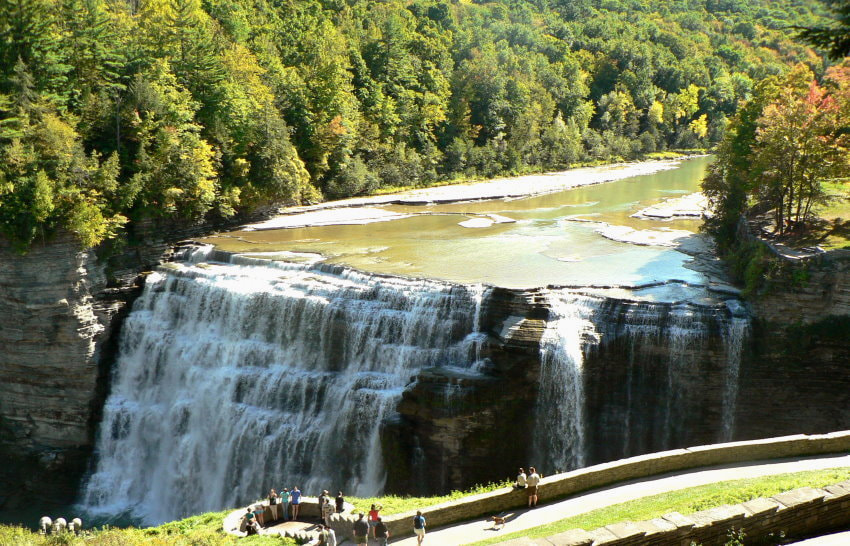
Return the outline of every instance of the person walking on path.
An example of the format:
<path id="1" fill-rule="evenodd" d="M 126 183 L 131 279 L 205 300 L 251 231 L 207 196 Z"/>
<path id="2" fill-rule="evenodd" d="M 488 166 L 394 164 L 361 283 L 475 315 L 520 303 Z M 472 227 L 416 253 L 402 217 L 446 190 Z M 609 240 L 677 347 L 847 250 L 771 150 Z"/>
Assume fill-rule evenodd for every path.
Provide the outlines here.
<path id="1" fill-rule="evenodd" d="M 425 518 L 422 514 L 421 511 L 417 511 L 416 515 L 413 519 L 413 524 L 414 532 L 417 538 L 417 544 L 421 545 L 423 541 L 425 536 L 425 532 L 426 524 Z"/>
<path id="2" fill-rule="evenodd" d="M 530 474 L 527 478 L 527 487 L 526 487 L 528 499 L 528 507 L 536 506 L 538 501 L 538 485 L 541 478 L 534 467 L 529 467 Z"/>
<path id="3" fill-rule="evenodd" d="M 354 541 L 356 545 L 367 545 L 368 541 L 369 524 L 365 518 L 364 520 L 364 514 L 361 512 L 358 519 L 354 524 Z"/>
<path id="4" fill-rule="evenodd" d="M 291 495 L 288 488 L 284 487 L 280 495 L 280 499 L 283 507 L 283 522 L 287 521 L 289 518 Z"/>
<path id="5" fill-rule="evenodd" d="M 296 521 L 299 515 L 300 507 L 301 492 L 297 486 L 294 486 L 291 492 L 290 497 L 290 501 L 292 508 L 292 519 Z"/>
<path id="6" fill-rule="evenodd" d="M 344 499 L 343 492 L 339 491 L 337 496 L 335 500 L 336 504 L 336 512 L 341 514 L 344 510 L 344 504 L 345 500 Z"/>
<path id="7" fill-rule="evenodd" d="M 385 525 L 379 516 L 377 520 L 377 525 L 374 527 L 375 537 L 377 540 L 379 546 L 387 546 L 387 542 L 389 537 L 390 537 L 390 533 L 386 525 Z"/>
<path id="8" fill-rule="evenodd" d="M 516 479 L 515 488 L 518 489 L 522 489 L 526 488 L 527 484 L 527 477 L 525 472 L 523 468 L 519 468 L 518 474 Z"/>

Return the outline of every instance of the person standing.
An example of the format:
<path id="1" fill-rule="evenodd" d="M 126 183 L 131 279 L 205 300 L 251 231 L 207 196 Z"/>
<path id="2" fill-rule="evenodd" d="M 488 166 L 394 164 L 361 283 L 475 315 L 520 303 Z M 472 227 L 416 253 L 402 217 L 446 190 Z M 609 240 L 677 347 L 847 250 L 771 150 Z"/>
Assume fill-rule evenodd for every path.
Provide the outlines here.
<path id="1" fill-rule="evenodd" d="M 382 507 L 378 504 L 372 504 L 369 513 L 369 526 L 371 530 L 373 538 L 376 538 L 375 529 L 376 525 L 380 519 L 379 512 Z"/>
<path id="2" fill-rule="evenodd" d="M 335 532 L 331 527 L 325 525 L 325 530 L 327 534 L 327 546 L 337 546 L 337 541 L 336 537 Z"/>
<path id="3" fill-rule="evenodd" d="M 279 519 L 279 498 L 275 490 L 276 489 L 271 489 L 269 493 L 268 499 L 271 513 L 271 520 L 275 521 Z"/>
<path id="4" fill-rule="evenodd" d="M 345 500 L 344 499 L 343 492 L 339 491 L 337 496 L 335 500 L 336 504 L 336 512 L 341 514 L 344 510 L 344 504 Z"/>
<path id="5" fill-rule="evenodd" d="M 426 523 L 425 518 L 422 514 L 421 511 L 417 511 L 416 515 L 413 519 L 413 524 L 414 532 L 416 535 L 418 544 L 421 545 L 424 539 L 425 533 Z"/>
<path id="6" fill-rule="evenodd" d="M 536 506 L 538 501 L 538 485 L 541 478 L 534 467 L 529 468 L 530 473 L 527 479 L 527 487 L 526 487 L 528 499 L 528 507 Z"/>
<path id="7" fill-rule="evenodd" d="M 518 474 L 516 479 L 515 488 L 518 489 L 522 489 L 526 488 L 527 484 L 527 477 L 525 472 L 523 468 L 519 468 Z"/>
<path id="8" fill-rule="evenodd" d="M 368 541 L 369 525 L 362 512 L 359 515 L 358 520 L 354 524 L 354 541 L 356 545 L 367 545 Z"/>
<path id="9" fill-rule="evenodd" d="M 378 517 L 377 520 L 377 524 L 374 528 L 375 537 L 377 540 L 379 546 L 387 546 L 387 542 L 389 537 L 390 537 L 390 533 L 386 525 L 383 523 L 382 518 Z"/>
<path id="10" fill-rule="evenodd" d="M 297 520 L 299 514 L 300 508 L 301 491 L 299 490 L 298 486 L 294 486 L 290 494 L 290 501 L 292 508 L 292 519 Z"/>
<path id="11" fill-rule="evenodd" d="M 334 509 L 330 501 L 330 497 L 324 497 L 321 508 L 322 517 L 325 526 L 330 526 L 330 516 L 334 513 Z"/>
<path id="12" fill-rule="evenodd" d="M 282 504 L 283 512 L 283 520 L 287 521 L 289 518 L 291 495 L 288 488 L 284 487 L 280 495 L 280 499 Z"/>

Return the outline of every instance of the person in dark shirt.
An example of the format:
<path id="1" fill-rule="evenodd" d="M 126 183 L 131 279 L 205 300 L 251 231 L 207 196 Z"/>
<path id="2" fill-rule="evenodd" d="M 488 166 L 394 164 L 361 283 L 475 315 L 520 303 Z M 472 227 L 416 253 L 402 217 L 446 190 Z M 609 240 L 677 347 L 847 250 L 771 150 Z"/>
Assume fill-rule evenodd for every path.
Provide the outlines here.
<path id="1" fill-rule="evenodd" d="M 378 542 L 378 546 L 387 546 L 387 542 L 389 537 L 390 537 L 390 533 L 386 525 L 383 523 L 382 518 L 378 517 L 376 526 L 374 528 L 375 536 Z"/>
<path id="2" fill-rule="evenodd" d="M 369 530 L 369 525 L 366 519 L 364 519 L 364 514 L 360 512 L 358 519 L 354 524 L 354 540 L 356 545 L 365 545 L 369 542 L 367 538 Z"/>
<path id="3" fill-rule="evenodd" d="M 341 514 L 344 510 L 344 501 L 345 503 L 344 497 L 342 491 L 339 491 L 337 496 L 335 500 L 336 502 L 336 512 Z"/>

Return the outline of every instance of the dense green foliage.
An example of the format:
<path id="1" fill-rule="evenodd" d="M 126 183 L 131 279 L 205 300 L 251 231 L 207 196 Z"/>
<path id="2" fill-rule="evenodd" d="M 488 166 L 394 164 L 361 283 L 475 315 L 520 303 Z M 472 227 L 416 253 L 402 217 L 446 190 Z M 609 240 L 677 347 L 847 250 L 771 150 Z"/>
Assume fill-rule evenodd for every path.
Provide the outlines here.
<path id="1" fill-rule="evenodd" d="M 818 217 L 817 206 L 829 201 L 830 195 L 825 189 L 827 183 L 836 186 L 850 186 L 850 62 L 829 68 L 820 84 L 807 66 L 799 65 L 783 76 L 773 76 L 760 81 L 752 98 L 732 121 L 702 187 L 714 207 L 717 216 L 706 224 L 717 236 L 722 245 L 729 247 L 735 240 L 735 227 L 742 214 L 765 215 L 774 234 L 781 236 L 805 233 Z"/>
<path id="2" fill-rule="evenodd" d="M 846 56 L 850 56 L 850 0 L 825 0 L 835 18 L 835 22 L 831 24 L 805 28 L 799 34 L 804 41 L 824 50 L 834 59 L 840 59 Z"/>
<path id="3" fill-rule="evenodd" d="M 115 234 L 128 219 L 169 216 L 199 218 L 209 215 L 227 216 L 268 203 L 299 202 L 367 193 L 383 187 L 421 185 L 444 179 L 566 167 L 580 161 L 630 158 L 666 149 L 704 147 L 718 140 L 740 100 L 748 98 L 755 82 L 784 71 L 790 63 L 805 62 L 819 70 L 821 59 L 784 37 L 787 26 L 823 24 L 811 11 L 819 4 L 800 0 L 517 0 L 476 4 L 465 0 L 301 0 L 293 2 L 239 0 L 0 0 L 0 232 L 23 248 L 61 225 L 72 230 L 87 247 Z"/>

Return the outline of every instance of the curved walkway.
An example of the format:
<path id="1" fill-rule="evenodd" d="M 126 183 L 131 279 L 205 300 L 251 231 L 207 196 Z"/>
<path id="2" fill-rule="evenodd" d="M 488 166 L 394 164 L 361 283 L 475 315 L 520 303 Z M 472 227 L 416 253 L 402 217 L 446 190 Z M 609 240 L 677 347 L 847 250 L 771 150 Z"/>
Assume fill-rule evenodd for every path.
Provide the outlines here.
<path id="1" fill-rule="evenodd" d="M 850 467 L 850 455 L 803 457 L 718 466 L 672 473 L 623 483 L 587 492 L 529 510 L 516 510 L 510 513 L 510 520 L 501 531 L 493 531 L 491 522 L 479 520 L 428 530 L 423 546 L 453 546 L 472 543 L 504 534 L 531 529 L 549 523 L 604 507 L 658 494 L 717 482 L 813 470 Z M 415 536 L 389 541 L 402 546 L 413 546 L 417 544 Z"/>

